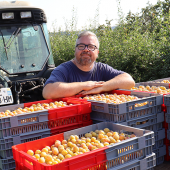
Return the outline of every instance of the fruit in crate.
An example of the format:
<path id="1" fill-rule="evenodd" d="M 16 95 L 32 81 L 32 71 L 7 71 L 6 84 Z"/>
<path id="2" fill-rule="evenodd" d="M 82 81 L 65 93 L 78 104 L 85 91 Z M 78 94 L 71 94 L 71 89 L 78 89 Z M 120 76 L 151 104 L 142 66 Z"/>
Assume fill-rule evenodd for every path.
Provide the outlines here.
<path id="1" fill-rule="evenodd" d="M 141 98 L 136 97 L 138 96 L 131 95 L 127 95 L 123 94 L 119 95 L 115 93 L 114 94 L 110 94 L 106 93 L 105 94 L 101 94 L 89 95 L 84 96 L 86 97 L 81 97 L 84 99 L 98 101 L 102 102 L 109 103 L 119 104 L 127 102 L 134 101 L 141 99 Z M 143 106 L 147 104 L 147 102 L 142 102 L 144 103 L 137 103 L 136 102 L 135 107 L 138 107 Z"/>
<path id="2" fill-rule="evenodd" d="M 160 81 L 156 81 L 156 83 L 170 83 L 170 80 L 161 80 L 163 81 L 158 82 Z"/>
<path id="3" fill-rule="evenodd" d="M 147 86 L 140 85 L 139 87 L 132 87 L 131 90 L 145 91 L 150 92 L 154 92 L 160 94 L 165 94 L 170 93 L 170 89 L 165 88 L 167 87 L 161 86 L 151 86 L 147 85 Z"/>
<path id="4" fill-rule="evenodd" d="M 110 145 L 115 145 L 113 144 L 132 138 L 137 136 L 133 133 L 128 134 L 124 133 L 120 133 L 113 131 L 108 128 L 106 128 L 102 130 L 91 131 L 80 138 L 76 135 L 72 135 L 67 139 L 69 140 L 64 140 L 62 141 L 56 140 L 52 146 L 47 146 L 41 149 L 42 150 L 38 149 L 34 151 L 32 150 L 28 150 L 27 153 L 28 154 L 32 156 L 36 159 L 41 163 L 45 163 L 50 165 L 54 165 L 59 163 L 68 158 L 92 151 L 99 148 Z M 28 163 L 32 164 L 31 162 Z M 71 142 L 74 141 L 76 142 Z"/>
<path id="5" fill-rule="evenodd" d="M 41 103 L 33 104 L 29 107 L 19 108 L 15 110 L 12 111 L 8 110 L 4 111 L 6 112 L 0 112 L 0 118 L 5 117 L 10 117 L 15 116 L 19 114 L 22 114 L 31 112 L 43 110 L 48 109 L 52 109 L 54 108 L 68 106 L 73 104 L 67 104 L 67 102 L 59 101 L 54 101 L 56 102 L 45 103 Z"/>

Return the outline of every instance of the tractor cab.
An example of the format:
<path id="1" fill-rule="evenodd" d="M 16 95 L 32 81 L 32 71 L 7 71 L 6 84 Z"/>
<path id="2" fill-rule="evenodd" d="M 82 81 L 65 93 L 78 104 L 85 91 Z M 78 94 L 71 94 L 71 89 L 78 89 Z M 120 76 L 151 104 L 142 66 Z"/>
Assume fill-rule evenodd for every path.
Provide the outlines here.
<path id="1" fill-rule="evenodd" d="M 46 80 L 49 76 L 51 72 L 55 67 L 53 56 L 51 50 L 49 36 L 46 24 L 47 22 L 46 16 L 43 10 L 39 8 L 31 6 L 28 2 L 20 1 L 12 1 L 10 2 L 4 1 L 0 3 L 0 88 L 8 91 L 9 95 L 4 96 L 0 91 L 0 105 L 9 104 L 13 103 L 16 104 L 25 102 L 29 102 L 43 99 L 42 96 L 42 89 L 44 84 Z M 3 102 L 5 97 L 10 98 L 9 102 Z"/>

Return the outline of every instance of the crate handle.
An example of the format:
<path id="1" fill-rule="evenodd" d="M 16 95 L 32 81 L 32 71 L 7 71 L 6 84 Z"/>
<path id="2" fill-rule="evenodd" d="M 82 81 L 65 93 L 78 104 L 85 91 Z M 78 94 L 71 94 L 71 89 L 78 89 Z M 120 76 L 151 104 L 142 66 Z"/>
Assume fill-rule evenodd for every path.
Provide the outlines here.
<path id="1" fill-rule="evenodd" d="M 19 154 L 23 156 L 19 156 L 23 159 L 19 160 L 23 163 L 24 166 L 25 164 L 25 163 L 26 160 L 32 162 L 33 164 L 32 166 L 30 163 L 30 167 L 33 167 L 30 169 L 34 170 L 38 169 L 37 170 L 41 169 L 38 165 L 36 158 L 33 157 L 29 155 L 23 151 L 19 151 Z M 24 160 L 25 158 L 25 161 Z"/>

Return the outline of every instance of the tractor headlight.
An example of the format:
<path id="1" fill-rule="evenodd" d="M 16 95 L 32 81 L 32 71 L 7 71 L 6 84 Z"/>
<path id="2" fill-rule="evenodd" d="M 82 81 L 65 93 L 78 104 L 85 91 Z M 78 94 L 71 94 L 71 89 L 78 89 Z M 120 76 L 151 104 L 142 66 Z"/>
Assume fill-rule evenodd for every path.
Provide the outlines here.
<path id="1" fill-rule="evenodd" d="M 31 12 L 32 11 L 29 11 L 25 12 L 20 12 L 20 17 L 23 18 L 31 18 L 32 17 Z"/>
<path id="2" fill-rule="evenodd" d="M 2 13 L 2 19 L 14 19 L 14 13 L 12 12 L 8 12 L 10 13 Z"/>

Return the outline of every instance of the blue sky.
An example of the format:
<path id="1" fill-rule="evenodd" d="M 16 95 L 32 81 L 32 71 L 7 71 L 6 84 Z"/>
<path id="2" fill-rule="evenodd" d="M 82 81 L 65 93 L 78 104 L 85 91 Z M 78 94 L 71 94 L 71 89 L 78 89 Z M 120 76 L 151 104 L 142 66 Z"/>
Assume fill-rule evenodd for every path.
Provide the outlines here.
<path id="1" fill-rule="evenodd" d="M 97 21 L 101 24 L 105 24 L 105 19 L 109 20 L 114 19 L 111 23 L 113 27 L 117 24 L 118 14 L 118 1 L 120 2 L 120 5 L 122 10 L 125 15 L 131 10 L 133 13 L 140 12 L 142 8 L 146 7 L 148 2 L 154 5 L 155 4 L 157 3 L 157 0 L 86 0 L 33 0 L 26 0 L 28 1 L 33 5 L 42 8 L 45 12 L 47 16 L 48 25 L 47 23 L 48 30 L 52 30 L 52 24 L 55 23 L 55 27 L 58 29 L 60 26 L 64 31 L 66 25 L 70 22 L 73 16 L 75 17 L 75 18 L 77 29 L 81 29 L 88 25 L 94 21 L 95 15 L 98 13 Z M 73 14 L 73 10 L 74 8 L 74 12 Z M 97 9 L 99 10 L 97 13 Z"/>

